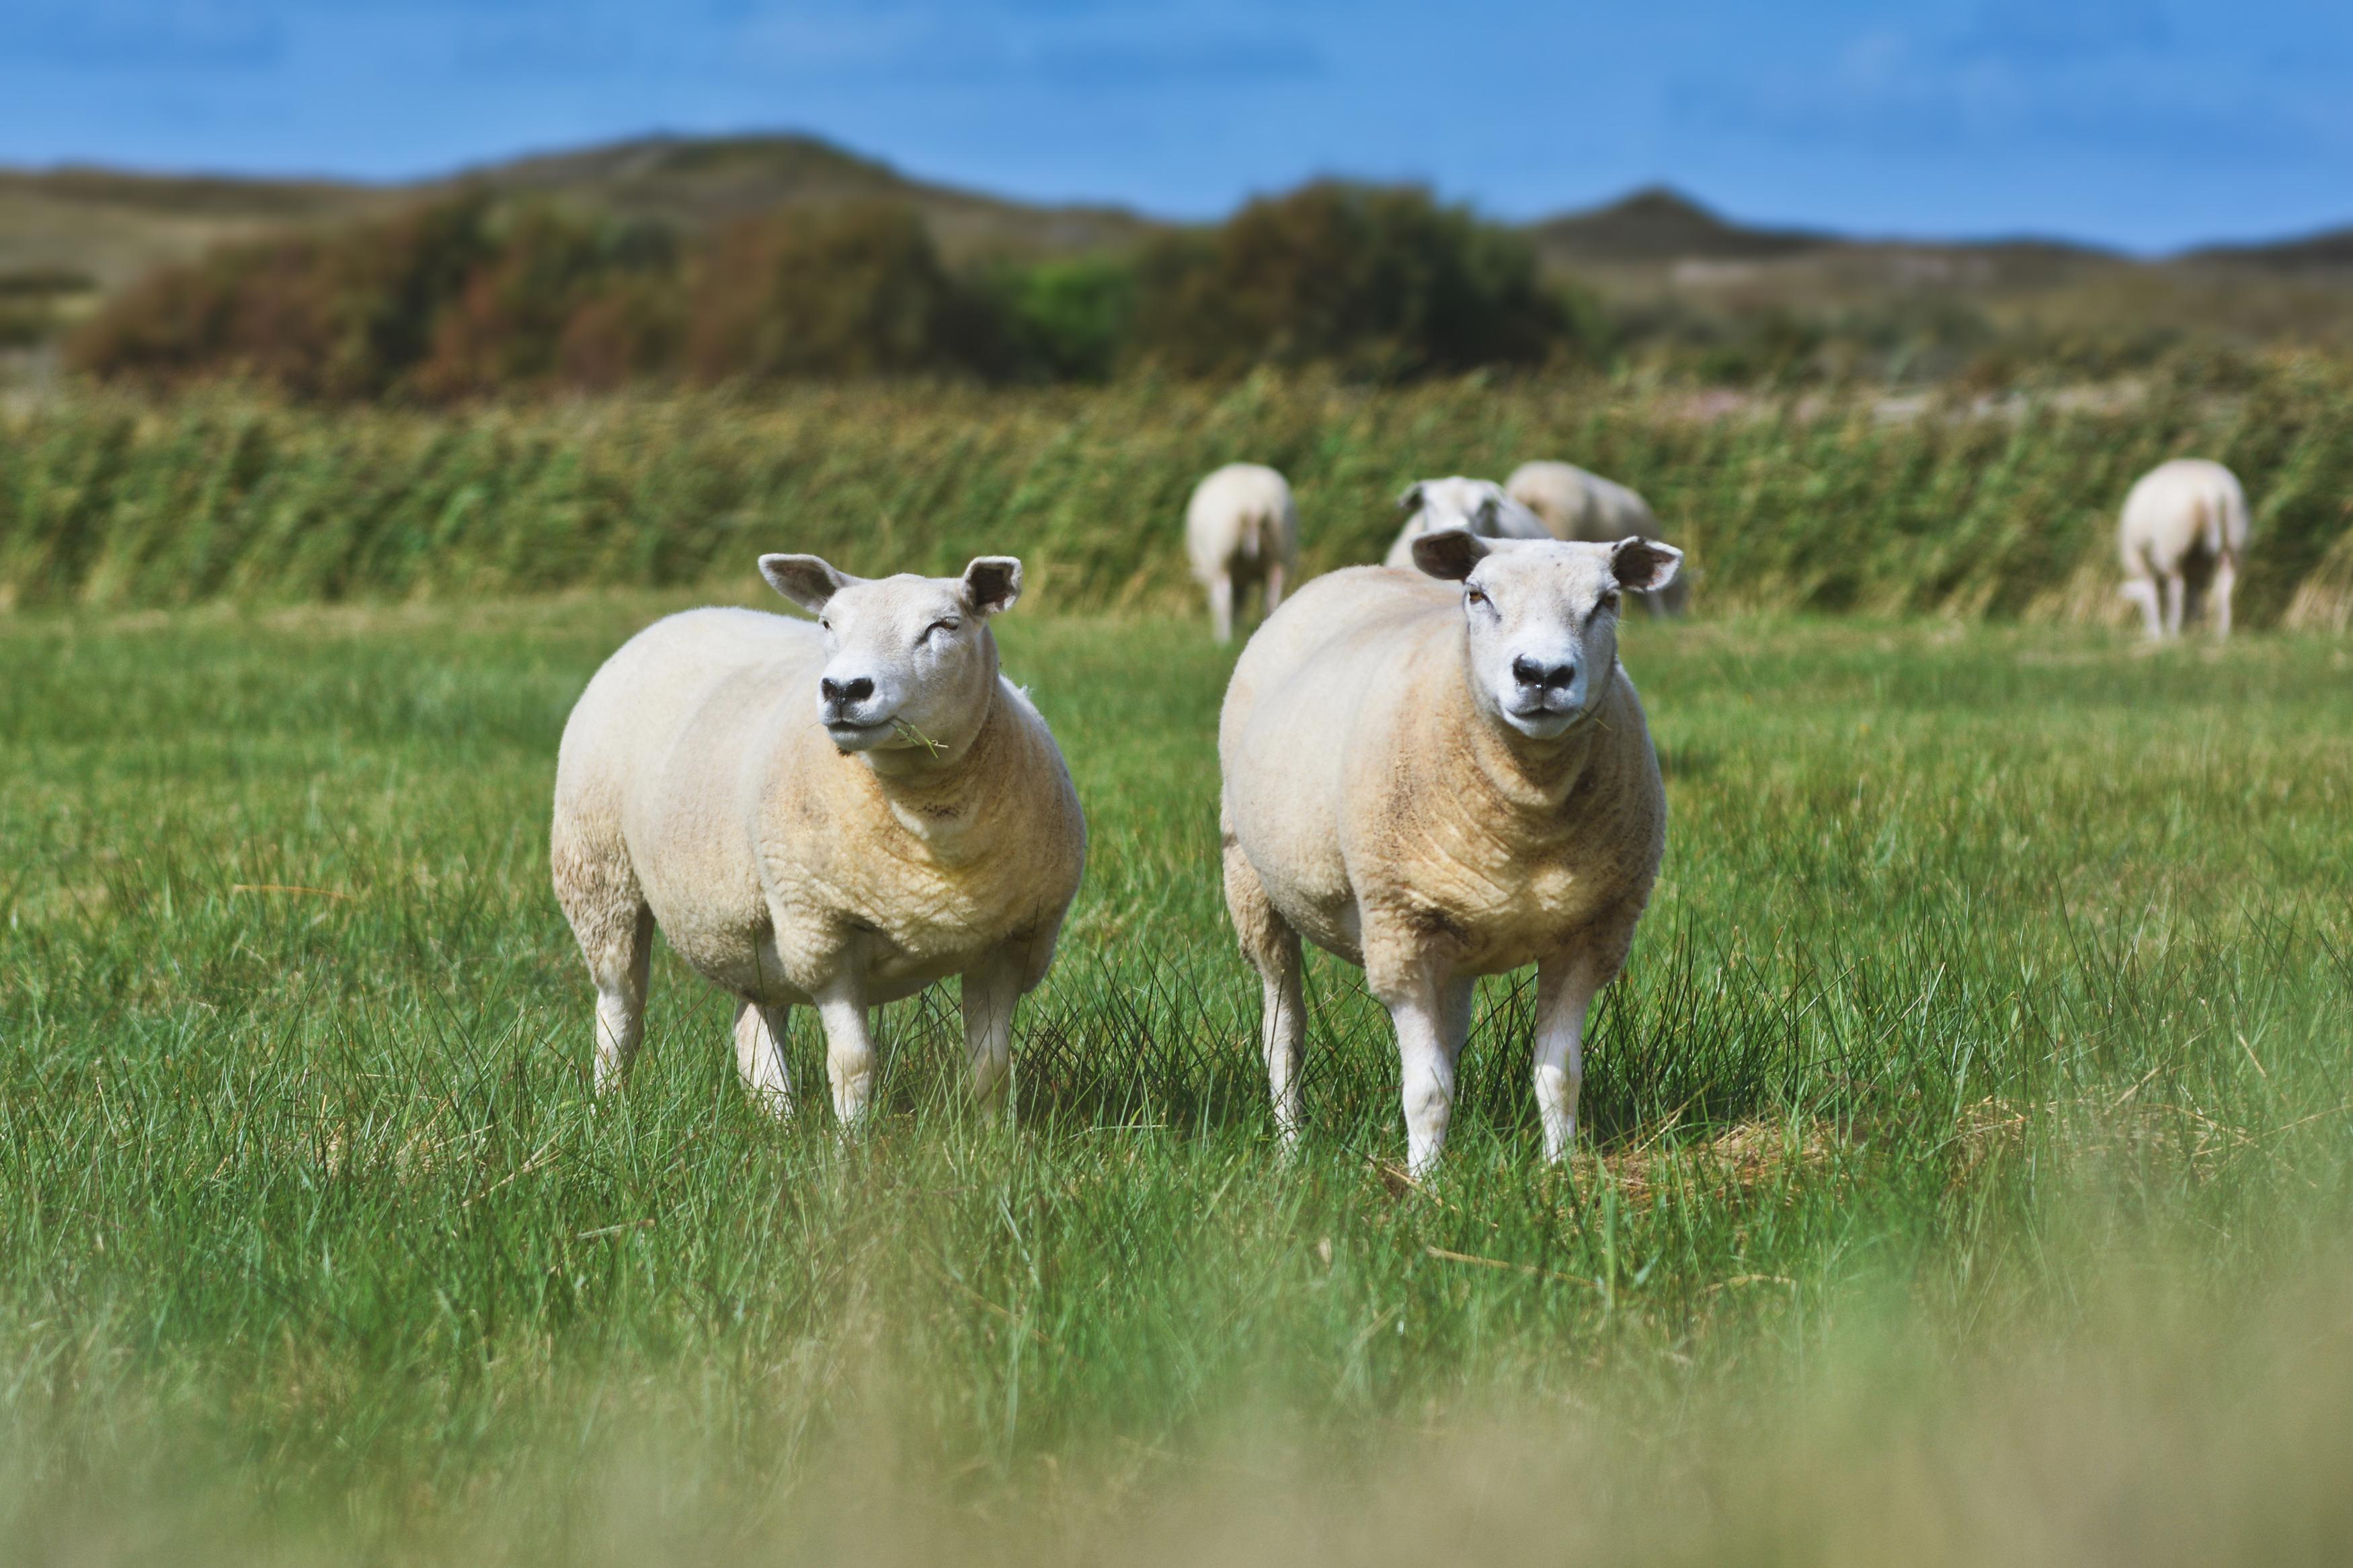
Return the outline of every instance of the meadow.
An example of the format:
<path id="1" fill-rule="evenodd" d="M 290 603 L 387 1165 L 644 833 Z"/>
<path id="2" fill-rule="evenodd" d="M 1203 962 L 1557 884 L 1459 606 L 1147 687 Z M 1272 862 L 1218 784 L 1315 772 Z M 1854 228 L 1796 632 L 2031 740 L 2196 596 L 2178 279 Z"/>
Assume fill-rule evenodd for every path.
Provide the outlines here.
<path id="1" fill-rule="evenodd" d="M 1097 614 L 1014 612 L 1001 640 L 1063 743 L 1092 822 L 1091 868 L 1053 973 L 1017 1022 L 1018 1130 L 977 1119 L 961 1099 L 951 994 L 886 1009 L 883 1115 L 845 1140 L 816 1094 L 778 1127 L 735 1090 L 724 1003 L 659 952 L 647 1047 L 624 1094 L 588 1093 L 589 993 L 547 884 L 544 829 L 555 736 L 590 670 L 685 590 L 295 606 L 19 612 L 0 626 L 0 1555 L 16 1562 L 465 1563 L 1093 1561 L 2172 1562 L 2334 1560 L 2353 1531 L 2353 654 L 2339 637 L 2283 631 L 2150 653 L 2102 626 L 1730 612 L 1626 634 L 1670 783 L 1670 851 L 1628 975 L 1599 1009 L 1577 1158 L 1542 1169 L 1527 1070 L 1528 986 L 1486 984 L 1444 1168 L 1407 1183 L 1388 1025 L 1345 966 L 1313 966 L 1304 1152 L 1277 1153 L 1254 1050 L 1257 988 L 1226 930 L 1216 870 L 1214 715 L 1229 661 L 1196 622 L 1115 605 L 1133 571 L 1071 565 Z M 225 575 L 294 569 L 255 544 L 221 548 Z M 822 1081 L 807 1014 L 791 1041 L 797 1083 Z M 965 547 L 947 528 L 909 547 L 923 562 Z"/>

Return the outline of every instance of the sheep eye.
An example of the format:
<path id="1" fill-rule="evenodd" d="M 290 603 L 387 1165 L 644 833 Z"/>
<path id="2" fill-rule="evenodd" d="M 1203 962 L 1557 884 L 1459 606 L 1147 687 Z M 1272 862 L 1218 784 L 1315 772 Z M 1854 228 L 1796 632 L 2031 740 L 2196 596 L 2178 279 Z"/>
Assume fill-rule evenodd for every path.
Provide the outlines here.
<path id="1" fill-rule="evenodd" d="M 1616 590 L 1605 592 L 1599 604 L 1601 608 L 1613 611 L 1619 608 L 1620 602 L 1620 595 Z"/>
<path id="2" fill-rule="evenodd" d="M 821 630 L 829 632 L 831 628 L 829 620 L 821 616 L 818 622 Z"/>
<path id="3" fill-rule="evenodd" d="M 1488 597 L 1479 588 L 1472 587 L 1465 590 L 1465 600 L 1468 605 L 1482 605 L 1489 603 Z"/>
<path id="4" fill-rule="evenodd" d="M 953 620 L 944 620 L 934 623 L 927 628 L 924 636 L 927 639 L 934 633 L 944 632 L 952 634 L 959 628 L 959 622 Z"/>

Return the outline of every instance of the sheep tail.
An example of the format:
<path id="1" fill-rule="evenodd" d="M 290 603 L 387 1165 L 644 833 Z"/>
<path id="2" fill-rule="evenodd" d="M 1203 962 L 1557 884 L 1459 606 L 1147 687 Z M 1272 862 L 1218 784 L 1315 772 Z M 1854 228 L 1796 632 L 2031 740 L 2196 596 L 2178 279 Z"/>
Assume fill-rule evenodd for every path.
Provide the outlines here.
<path id="1" fill-rule="evenodd" d="M 2201 544 L 2207 555 L 2213 560 L 2222 559 L 2227 546 L 2229 505 L 2227 498 L 2218 493 L 2201 498 L 2200 506 L 2202 523 Z"/>

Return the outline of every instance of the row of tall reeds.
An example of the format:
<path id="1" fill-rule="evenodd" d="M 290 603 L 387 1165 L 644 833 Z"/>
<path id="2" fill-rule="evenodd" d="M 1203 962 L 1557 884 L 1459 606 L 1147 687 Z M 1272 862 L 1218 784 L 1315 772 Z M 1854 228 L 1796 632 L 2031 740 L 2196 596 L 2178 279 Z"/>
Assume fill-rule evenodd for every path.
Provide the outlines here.
<path id="1" fill-rule="evenodd" d="M 1709 395 L 1604 379 L 1455 380 L 1385 389 L 1262 374 L 1221 388 L 1140 379 L 1105 388 L 1000 390 L 915 383 L 812 387 L 754 400 L 720 394 L 500 405 L 457 412 L 294 405 L 222 390 L 157 402 L 78 393 L 0 416 L 0 602 L 20 607 L 389 600 L 748 580 L 759 551 L 813 550 L 856 572 L 954 571 L 976 552 L 1022 554 L 1039 605 L 1075 612 L 1170 607 L 1189 603 L 1180 523 L 1187 489 L 1207 469 L 1239 458 L 1274 463 L 1295 486 L 1311 569 L 1377 559 L 1397 521 L 1393 498 L 1411 479 L 1458 472 L 1497 477 L 1530 457 L 1567 458 L 1643 489 L 1696 570 L 1703 607 L 2084 620 L 2116 615 L 2113 516 L 2132 478 L 2168 455 L 2208 455 L 2236 468 L 2251 493 L 2255 533 L 2239 607 L 2248 625 L 2344 627 L 2353 616 L 2353 379 L 2330 361 L 2280 359 L 2229 392 L 2168 378 L 2088 393 L 1905 403 L 1871 396 Z"/>

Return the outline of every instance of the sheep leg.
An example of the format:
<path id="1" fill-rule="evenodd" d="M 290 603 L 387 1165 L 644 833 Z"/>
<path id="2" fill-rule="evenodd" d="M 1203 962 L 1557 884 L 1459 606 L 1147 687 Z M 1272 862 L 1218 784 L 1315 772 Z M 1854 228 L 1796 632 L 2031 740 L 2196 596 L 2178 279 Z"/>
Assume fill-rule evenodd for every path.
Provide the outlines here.
<path id="1" fill-rule="evenodd" d="M 2163 580 L 2165 636 L 2179 638 L 2182 631 L 2186 600 L 2186 582 L 2182 574 L 2177 569 L 2166 574 Z"/>
<path id="2" fill-rule="evenodd" d="M 593 1082 L 598 1094 L 617 1087 L 640 1047 L 655 920 L 615 831 L 600 831 L 601 823 L 559 805 L 551 836 L 551 879 L 596 993 Z"/>
<path id="3" fill-rule="evenodd" d="M 1445 939 L 1430 933 L 1429 912 L 1402 911 L 1404 919 L 1365 920 L 1364 950 L 1367 987 L 1390 1013 L 1399 1047 L 1401 1100 L 1408 1137 L 1408 1169 L 1415 1178 L 1430 1174 L 1443 1151 L 1454 1096 L 1457 1059 L 1469 1028 L 1476 977 L 1452 974 L 1454 952 Z"/>
<path id="4" fill-rule="evenodd" d="M 987 1109 L 1009 1104 L 1012 1020 L 1020 988 L 1021 968 L 1011 952 L 1001 948 L 961 977 L 961 1007 L 975 1100 Z"/>
<path id="5" fill-rule="evenodd" d="M 2154 582 L 2145 578 L 2132 578 L 2123 584 L 2120 591 L 2126 598 L 2139 607 L 2143 614 L 2147 637 L 2152 640 L 2159 639 L 2163 636 L 2158 591 Z"/>
<path id="6" fill-rule="evenodd" d="M 1207 584 L 1215 639 L 1220 644 L 1231 641 L 1232 630 L 1234 587 L 1230 572 L 1221 572 Z"/>
<path id="7" fill-rule="evenodd" d="M 1408 1135 L 1408 1169 L 1417 1178 L 1430 1174 L 1443 1149 L 1455 1090 L 1456 1051 L 1448 1033 L 1451 985 L 1443 985 L 1426 969 L 1376 989 L 1389 1010 L 1398 1037 L 1401 1068 L 1401 1099 Z"/>
<path id="8" fill-rule="evenodd" d="M 627 1073 L 641 1044 L 644 1015 L 649 985 L 649 963 L 654 920 L 650 909 L 641 909 L 624 940 L 614 947 L 591 958 L 592 977 L 598 991 L 596 1009 L 595 1089 L 600 1095 L 617 1087 Z"/>
<path id="9" fill-rule="evenodd" d="M 1534 1088 L 1543 1128 L 1545 1160 L 1556 1163 L 1565 1160 L 1576 1138 L 1577 1104 L 1582 1083 L 1582 1038 L 1591 1002 L 1599 988 L 1596 970 L 1585 953 L 1541 963 L 1538 976 L 1538 1014 L 1534 1060 Z"/>
<path id="10" fill-rule="evenodd" d="M 1262 586 L 1262 616 L 1271 616 L 1282 603 L 1285 590 L 1285 574 L 1283 564 L 1279 561 L 1268 563 Z"/>
<path id="11" fill-rule="evenodd" d="M 871 1037 L 868 1010 L 859 988 L 844 987 L 817 998 L 828 1049 L 827 1068 L 837 1116 L 846 1130 L 862 1124 L 870 1104 L 876 1056 Z"/>
<path id="12" fill-rule="evenodd" d="M 1472 1028 L 1475 1006 L 1477 980 L 1475 975 L 1455 976 L 1440 989 L 1440 997 L 1441 1025 L 1450 1057 L 1459 1062 Z"/>
<path id="13" fill-rule="evenodd" d="M 742 1083 L 756 1106 L 781 1120 L 791 1113 L 791 1095 L 789 1075 L 784 1054 L 790 1010 L 789 1006 L 765 1007 L 746 999 L 739 1002 L 733 1032 L 737 1063 Z"/>
<path id="14" fill-rule="evenodd" d="M 876 1059 L 866 998 L 864 953 L 860 942 L 855 938 L 844 951 L 834 976 L 814 994 L 827 1046 L 827 1069 L 837 1115 L 845 1129 L 856 1127 L 864 1120 L 870 1101 Z"/>
<path id="15" fill-rule="evenodd" d="M 2218 558 L 2208 594 L 2209 616 L 2216 638 L 2228 638 L 2232 628 L 2232 601 L 2236 574 L 2234 558 L 2226 552 Z"/>
<path id="16" fill-rule="evenodd" d="M 1296 1146 L 1302 1125 L 1300 1075 L 1303 1050 L 1305 1015 L 1300 942 L 1295 932 L 1288 933 L 1287 952 L 1271 971 L 1262 971 L 1261 1047 L 1278 1136 L 1285 1147 Z"/>
<path id="17" fill-rule="evenodd" d="M 1300 1078 L 1305 1026 L 1301 942 L 1297 932 L 1274 909 L 1261 882 L 1233 834 L 1229 820 L 1224 828 L 1224 880 L 1229 910 L 1245 955 L 1260 973 L 1262 984 L 1262 1048 L 1278 1137 L 1286 1148 L 1296 1144 L 1302 1123 Z"/>

